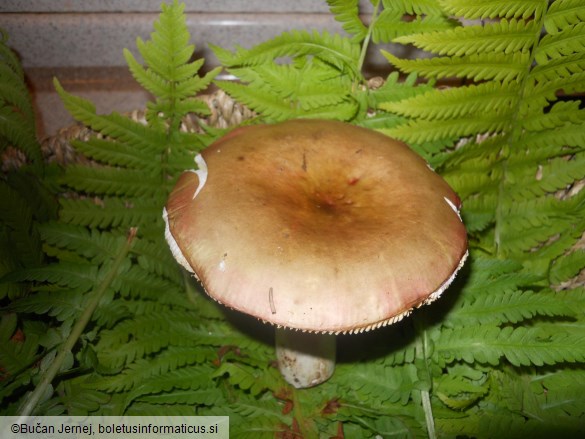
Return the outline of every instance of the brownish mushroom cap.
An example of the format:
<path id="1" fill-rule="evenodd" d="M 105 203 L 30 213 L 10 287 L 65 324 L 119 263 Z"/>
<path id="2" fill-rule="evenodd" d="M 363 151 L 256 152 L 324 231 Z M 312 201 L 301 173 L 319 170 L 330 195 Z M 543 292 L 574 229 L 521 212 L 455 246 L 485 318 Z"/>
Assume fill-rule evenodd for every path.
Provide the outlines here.
<path id="1" fill-rule="evenodd" d="M 406 145 L 374 131 L 339 122 L 316 120 L 295 120 L 272 125 L 260 125 L 237 129 L 204 150 L 198 159 L 199 171 L 183 173 L 166 205 L 167 237 L 178 260 L 198 277 L 209 295 L 223 304 L 279 326 L 317 332 L 359 332 L 391 323 L 405 316 L 414 308 L 437 298 L 451 281 L 467 255 L 466 232 L 458 213 L 460 199 L 444 180 L 429 168 L 426 162 Z"/>

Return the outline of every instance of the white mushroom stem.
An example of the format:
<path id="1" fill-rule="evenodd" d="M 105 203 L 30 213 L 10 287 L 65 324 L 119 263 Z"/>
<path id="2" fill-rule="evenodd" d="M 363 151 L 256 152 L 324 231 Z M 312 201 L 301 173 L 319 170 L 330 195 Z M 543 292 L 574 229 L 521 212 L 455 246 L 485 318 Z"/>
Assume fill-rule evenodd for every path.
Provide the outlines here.
<path id="1" fill-rule="evenodd" d="M 283 328 L 276 328 L 276 350 L 279 368 L 285 380 L 296 388 L 305 388 L 315 386 L 327 380 L 333 374 L 335 367 L 336 345 L 336 336 L 332 334 L 321 334 L 301 332 Z"/>

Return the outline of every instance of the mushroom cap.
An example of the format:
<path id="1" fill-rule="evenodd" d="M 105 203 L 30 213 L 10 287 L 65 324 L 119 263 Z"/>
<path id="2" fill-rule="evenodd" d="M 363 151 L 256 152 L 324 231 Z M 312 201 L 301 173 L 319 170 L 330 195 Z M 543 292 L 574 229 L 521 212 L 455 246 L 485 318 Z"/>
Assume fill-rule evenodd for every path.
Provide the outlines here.
<path id="1" fill-rule="evenodd" d="M 414 308 L 436 299 L 453 279 L 467 256 L 466 230 L 459 216 L 460 199 L 444 180 L 405 144 L 374 131 L 340 122 L 317 120 L 295 120 L 271 125 L 258 125 L 236 129 L 204 150 L 197 160 L 200 170 L 186 172 L 180 177 L 166 205 L 167 239 L 176 258 L 201 281 L 207 293 L 221 303 L 275 325 L 315 332 L 361 332 L 399 320 Z"/>

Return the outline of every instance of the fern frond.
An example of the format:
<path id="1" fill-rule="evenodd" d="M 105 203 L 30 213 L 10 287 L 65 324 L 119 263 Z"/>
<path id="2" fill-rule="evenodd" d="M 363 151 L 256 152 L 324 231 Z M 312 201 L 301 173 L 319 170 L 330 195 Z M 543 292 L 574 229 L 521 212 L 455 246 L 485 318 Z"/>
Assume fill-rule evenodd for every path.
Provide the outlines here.
<path id="1" fill-rule="evenodd" d="M 448 13 L 470 19 L 503 18 L 519 18 L 528 19 L 534 16 L 540 17 L 547 5 L 547 1 L 537 0 L 516 0 L 512 2 L 504 0 L 439 0 L 440 4 Z"/>
<path id="2" fill-rule="evenodd" d="M 186 389 L 182 390 L 174 388 L 169 393 L 160 393 L 137 397 L 136 399 L 141 402 L 145 402 L 151 404 L 163 405 L 172 404 L 187 404 L 193 406 L 198 406 L 205 405 L 209 406 L 216 405 L 224 405 L 225 401 L 223 393 L 216 387 L 210 387 L 205 389 Z"/>
<path id="3" fill-rule="evenodd" d="M 493 259 L 475 256 L 471 258 L 469 270 L 470 273 L 461 296 L 468 300 L 474 300 L 479 297 L 484 295 L 486 286 L 489 286 L 489 291 L 496 295 L 502 294 L 508 291 L 518 291 L 535 285 L 538 281 L 542 279 L 542 275 L 538 275 L 529 273 L 522 272 L 522 265 L 520 261 L 508 259 Z"/>
<path id="4" fill-rule="evenodd" d="M 61 208 L 60 217 L 64 223 L 93 227 L 103 229 L 111 227 L 118 228 L 127 228 L 133 226 L 142 227 L 142 231 L 150 229 L 155 225 L 162 227 L 161 211 L 160 206 L 164 205 L 164 198 L 154 200 L 134 199 L 125 200 L 120 198 L 109 197 L 102 199 L 60 199 Z"/>
<path id="5" fill-rule="evenodd" d="M 446 329 L 442 331 L 439 338 L 435 342 L 435 351 L 444 362 L 451 363 L 457 360 L 461 360 L 467 363 L 480 363 L 498 365 L 503 357 L 514 366 L 526 366 L 533 365 L 537 366 L 550 365 L 566 362 L 583 362 L 585 358 L 585 337 L 581 334 L 575 334 L 559 332 L 552 337 L 540 328 L 520 327 L 516 328 L 508 327 L 501 328 L 486 326 L 467 327 L 464 331 Z"/>
<path id="6" fill-rule="evenodd" d="M 585 227 L 585 223 L 582 219 L 585 208 L 585 197 L 581 193 L 576 196 L 565 200 L 560 200 L 552 196 L 541 197 L 536 199 L 518 200 L 512 205 L 507 207 L 506 219 L 500 225 L 502 233 L 506 234 L 507 238 L 506 242 L 501 243 L 502 249 L 508 252 L 522 251 L 527 253 L 560 233 L 572 234 L 575 229 L 577 233 Z M 530 217 L 526 217 L 526 209 L 532 209 L 533 213 Z"/>
<path id="7" fill-rule="evenodd" d="M 537 30 L 536 25 L 533 21 L 526 22 L 522 20 L 511 19 L 511 20 L 502 19 L 501 21 L 478 26 L 459 27 L 454 29 L 442 32 L 420 33 L 396 38 L 394 41 L 404 44 L 412 44 L 416 47 L 439 55 L 462 56 L 484 53 L 502 53 L 509 54 L 515 52 L 527 52 L 534 42 L 534 34 Z"/>
<path id="8" fill-rule="evenodd" d="M 59 401 L 65 408 L 68 415 L 73 416 L 86 416 L 92 412 L 96 411 L 101 407 L 110 401 L 109 396 L 102 392 L 87 388 L 85 381 L 85 377 L 78 379 L 62 381 L 56 390 L 59 395 Z"/>
<path id="9" fill-rule="evenodd" d="M 167 193 L 164 186 L 160 184 L 157 173 L 148 174 L 145 169 L 139 170 L 124 169 L 115 167 L 97 166 L 92 167 L 85 165 L 69 165 L 61 179 L 61 183 L 66 185 L 82 193 L 95 195 L 118 196 L 124 195 L 130 197 L 144 197 L 148 196 L 157 199 L 163 198 Z"/>
<path id="10" fill-rule="evenodd" d="M 223 66 L 233 67 L 265 64 L 282 57 L 296 57 L 312 55 L 334 66 L 340 71 L 348 71 L 356 74 L 355 69 L 359 56 L 359 46 L 337 35 L 331 35 L 326 32 L 291 31 L 282 34 L 249 50 L 238 48 L 235 53 L 220 48 L 216 46 L 211 46 Z"/>
<path id="11" fill-rule="evenodd" d="M 456 365 L 449 369 L 449 373 L 442 375 L 437 379 L 435 392 L 438 398 L 447 406 L 455 410 L 463 410 L 474 404 L 489 392 L 490 388 L 490 384 L 483 373 L 467 367 L 464 365 Z"/>
<path id="12" fill-rule="evenodd" d="M 180 287 L 182 286 L 160 277 L 152 274 L 146 271 L 138 265 L 133 265 L 128 271 L 121 273 L 112 286 L 118 290 L 124 297 L 141 298 L 145 300 L 151 299 L 154 300 L 158 299 L 161 304 L 171 303 L 175 300 L 175 296 L 182 297 L 183 293 Z M 161 291 L 166 292 L 161 298 Z"/>
<path id="13" fill-rule="evenodd" d="M 543 37 L 535 53 L 535 59 L 540 64 L 545 63 L 548 58 L 553 59 L 562 56 L 567 56 L 576 53 L 582 53 L 585 49 L 585 23 L 581 22 L 572 26 L 563 28 L 563 30 L 555 34 L 548 34 Z"/>
<path id="14" fill-rule="evenodd" d="M 497 198 L 495 195 L 478 197 L 478 196 L 466 199 L 466 206 L 465 210 L 462 210 L 462 216 L 470 235 L 474 235 L 478 232 L 487 231 L 494 222 L 496 217 L 495 212 L 497 205 Z"/>
<path id="15" fill-rule="evenodd" d="M 216 356 L 216 350 L 212 348 L 206 348 L 199 350 L 208 353 L 204 357 L 199 353 L 194 355 L 194 346 L 170 346 L 154 358 L 140 358 L 130 364 L 118 374 L 104 376 L 93 381 L 92 387 L 96 389 L 111 392 L 121 392 L 130 390 L 137 387 L 146 380 L 150 379 L 154 379 L 158 376 L 164 375 L 173 370 L 187 366 L 191 366 L 202 361 L 212 361 Z"/>
<path id="16" fill-rule="evenodd" d="M 467 77 L 477 81 L 493 80 L 500 81 L 505 84 L 517 80 L 519 76 L 525 72 L 525 67 L 529 59 L 529 55 L 522 53 L 513 53 L 509 54 L 501 53 L 475 54 L 455 58 L 441 57 L 426 59 L 407 60 L 398 58 L 386 51 L 382 51 L 383 55 L 395 66 L 408 73 L 415 72 L 424 77 L 436 79 L 451 77 L 459 78 Z"/>
<path id="17" fill-rule="evenodd" d="M 552 292 L 514 291 L 507 290 L 500 293 L 491 292 L 477 297 L 470 303 L 462 303 L 461 308 L 450 315 L 450 323 L 457 325 L 473 324 L 496 325 L 509 322 L 516 323 L 533 318 L 535 316 L 557 316 L 570 317 L 576 314 L 569 301 L 562 301 L 559 296 Z"/>
<path id="18" fill-rule="evenodd" d="M 173 5 L 162 4 L 162 12 L 159 16 L 159 20 L 154 23 L 155 32 L 151 33 L 151 40 L 145 43 L 140 39 L 137 40 L 137 45 L 141 54 L 148 57 L 147 62 L 154 71 L 165 78 L 175 79 L 177 68 L 186 64 L 190 59 L 194 51 L 194 46 L 188 44 L 189 40 L 189 35 L 183 13 L 185 5 L 175 1 Z"/>
<path id="19" fill-rule="evenodd" d="M 509 113 L 516 98 L 515 90 L 508 86 L 501 86 L 491 82 L 487 82 L 482 84 L 441 90 L 435 89 L 408 99 L 404 99 L 399 102 L 391 102 L 383 103 L 379 106 L 384 110 L 397 113 L 410 118 L 425 119 L 457 119 L 471 114 L 500 113 Z"/>
<path id="20" fill-rule="evenodd" d="M 0 106 L 0 134 L 4 139 L 2 149 L 9 145 L 15 145 L 24 152 L 27 156 L 38 163 L 40 160 L 40 150 L 32 125 L 23 120 L 22 116 L 17 113 L 10 107 L 4 106 Z"/>
<path id="21" fill-rule="evenodd" d="M 544 21 L 544 25 L 548 33 L 553 34 L 557 33 L 559 30 L 578 23 L 581 21 L 585 20 L 585 8 L 580 0 L 555 0 L 550 6 L 548 10 Z"/>
<path id="22" fill-rule="evenodd" d="M 2 281 L 21 282 L 27 281 L 32 282 L 48 282 L 80 292 L 87 292 L 93 287 L 97 280 L 98 268 L 93 265 L 68 262 L 60 262 L 36 268 L 27 268 L 10 273 L 2 278 Z"/>
<path id="23" fill-rule="evenodd" d="M 361 400 L 373 399 L 380 402 L 400 403 L 404 405 L 409 401 L 413 386 L 412 376 L 416 376 L 416 370 L 414 364 L 404 364 L 406 365 L 390 367 L 381 365 L 370 365 L 352 366 L 352 370 L 346 370 L 340 366 L 337 372 L 337 381 L 353 393 L 355 397 Z"/>
<path id="24" fill-rule="evenodd" d="M 585 121 L 585 111 L 579 109 L 579 101 L 558 101 L 551 107 L 549 112 L 541 114 L 534 114 L 532 118 L 524 123 L 526 130 L 531 131 L 543 131 L 548 129 L 552 129 L 560 127 L 569 128 L 571 124 L 583 124 Z"/>
<path id="25" fill-rule="evenodd" d="M 118 141 L 134 147 L 140 150 L 152 151 L 153 146 L 159 153 L 163 152 L 166 144 L 165 134 L 158 130 L 156 130 L 115 113 L 108 115 L 97 115 L 95 106 L 89 101 L 79 97 L 71 95 L 64 90 L 56 78 L 54 85 L 69 112 L 79 121 L 89 126 L 95 131 L 100 133 L 105 136 L 112 137 Z"/>
<path id="26" fill-rule="evenodd" d="M 274 382 L 268 371 L 255 368 L 247 365 L 228 362 L 225 362 L 211 375 L 215 378 L 226 376 L 229 376 L 229 380 L 232 385 L 240 388 L 251 393 L 255 397 L 268 389 L 274 391 L 278 390 L 276 388 L 270 389 L 270 383 Z M 282 382 L 276 381 L 278 384 L 282 385 Z"/>
<path id="27" fill-rule="evenodd" d="M 0 43 L 0 151 L 4 150 L 8 145 L 17 148 L 23 152 L 39 172 L 42 160 L 40 146 L 36 138 L 35 120 L 32 102 L 25 83 L 24 72 L 18 58 L 8 45 L 8 39 L 6 34 L 2 32 Z"/>
<path id="28" fill-rule="evenodd" d="M 81 295 L 76 294 L 69 290 L 60 290 L 56 291 L 42 291 L 31 296 L 15 300 L 6 309 L 21 313 L 33 313 L 42 315 L 45 314 L 55 318 L 60 321 L 71 320 L 79 315 L 83 309 L 82 303 L 83 299 Z"/>
<path id="29" fill-rule="evenodd" d="M 372 30 L 372 39 L 374 43 L 387 43 L 402 36 L 416 33 L 429 32 L 441 30 L 447 30 L 453 28 L 454 24 L 441 14 L 424 16 L 418 15 L 411 20 L 402 20 L 406 11 L 413 8 L 406 6 L 406 10 L 397 9 L 397 5 L 390 3 L 391 6 L 384 9 L 376 19 L 375 23 Z"/>
<path id="30" fill-rule="evenodd" d="M 366 37 L 367 31 L 367 27 L 364 25 L 359 16 L 359 0 L 327 0 L 328 5 L 331 12 L 334 16 L 336 21 L 342 23 L 342 26 L 345 31 L 352 35 L 351 39 L 354 42 L 361 42 Z"/>
<path id="31" fill-rule="evenodd" d="M 529 194 L 533 196 L 541 196 L 568 188 L 574 182 L 585 178 L 585 157 L 581 156 L 570 158 L 563 157 L 551 159 L 544 164 L 539 166 L 537 172 L 533 169 L 528 168 L 525 172 L 519 171 L 517 173 L 516 181 L 518 185 L 509 189 L 509 196 L 515 200 L 525 197 Z"/>
<path id="32" fill-rule="evenodd" d="M 231 345 L 236 346 L 243 352 L 253 348 L 255 355 L 264 355 L 266 348 L 256 341 L 239 334 L 234 334 L 232 328 L 225 324 L 214 323 L 206 327 L 201 327 L 194 323 L 194 310 L 176 307 L 164 311 L 160 305 L 149 312 L 136 316 L 130 320 L 122 321 L 111 329 L 102 332 L 98 347 L 100 363 L 111 369 L 118 369 L 144 356 L 157 353 L 170 346 L 184 346 L 193 348 L 193 360 L 199 363 L 208 360 L 209 350 L 194 348 L 208 346 L 217 349 L 223 346 Z M 182 291 L 180 297 L 184 297 Z"/>
<path id="33" fill-rule="evenodd" d="M 286 416 L 281 413 L 282 407 L 273 401 L 267 401 L 249 398 L 245 398 L 244 395 L 236 402 L 223 406 L 233 414 L 230 417 L 230 433 L 239 438 L 246 439 L 269 439 L 292 432 L 288 426 L 291 421 L 289 416 Z M 220 415 L 221 409 L 213 409 L 204 411 L 212 415 Z"/>
<path id="34" fill-rule="evenodd" d="M 133 169 L 141 169 L 149 171 L 153 170 L 156 166 L 157 152 L 155 148 L 145 149 L 138 149 L 124 144 L 97 138 L 92 138 L 86 141 L 72 141 L 71 144 L 74 148 L 85 156 L 99 162 L 107 165 L 123 167 Z"/>
<path id="35" fill-rule="evenodd" d="M 133 253 L 137 255 L 137 261 L 139 266 L 146 271 L 163 277 L 179 285 L 184 284 L 184 278 L 179 268 L 174 263 L 174 258 L 168 247 L 164 245 L 159 241 L 152 241 L 144 239 L 137 239 L 136 243 L 133 249 Z"/>
<path id="36" fill-rule="evenodd" d="M 125 406 L 129 405 L 133 400 L 146 395 L 156 395 L 176 389 L 183 390 L 204 390 L 191 395 L 199 398 L 198 403 L 211 405 L 222 398 L 222 394 L 220 390 L 215 388 L 211 379 L 213 369 L 208 366 L 199 365 L 195 367 L 189 366 L 176 369 L 168 372 L 162 375 L 158 375 L 152 379 L 147 379 L 140 383 L 129 392 L 125 397 Z"/>
<path id="37" fill-rule="evenodd" d="M 406 124 L 386 130 L 381 130 L 389 136 L 399 138 L 411 144 L 418 144 L 429 143 L 445 139 L 452 141 L 461 137 L 469 136 L 476 133 L 501 132 L 508 126 L 509 118 L 504 115 L 489 113 L 488 116 L 475 115 L 472 117 L 465 117 L 457 119 L 449 119 L 445 120 L 440 123 L 436 121 L 428 121 L 421 119 L 411 121 Z"/>
<path id="38" fill-rule="evenodd" d="M 571 280 L 585 268 L 585 253 L 582 249 L 573 251 L 568 254 L 558 258 L 554 262 L 551 267 L 550 274 L 550 280 L 554 286 Z"/>
<path id="39" fill-rule="evenodd" d="M 43 241 L 47 244 L 61 248 L 71 250 L 96 265 L 100 264 L 114 257 L 115 255 L 115 250 L 120 243 L 120 236 L 105 232 L 99 232 L 95 230 L 87 230 L 87 228 L 61 224 L 56 222 L 42 224 L 39 228 Z"/>
<path id="40" fill-rule="evenodd" d="M 32 124 L 34 124 L 34 111 L 26 87 L 24 80 L 24 75 L 18 63 L 10 65 L 0 62 L 0 105 L 11 109 L 30 129 Z M 10 49 L 0 42 L 0 52 L 5 52 L 1 55 L 13 54 Z"/>
<path id="41" fill-rule="evenodd" d="M 6 240 L 9 242 L 13 261 L 16 266 L 37 266 L 41 263 L 42 259 L 40 252 L 40 243 L 38 233 L 35 226 L 35 212 L 31 202 L 24 197 L 22 192 L 11 187 L 4 181 L 0 181 L 0 200 L 2 200 L 2 209 L 0 209 L 0 230 L 6 233 Z"/>
<path id="42" fill-rule="evenodd" d="M 581 53 L 572 53 L 572 54 L 548 60 L 536 66 L 532 71 L 530 75 L 537 83 L 546 82 L 544 81 L 568 78 L 576 73 L 582 73 L 585 69 L 585 62 Z"/>
<path id="43" fill-rule="evenodd" d="M 519 149 L 518 156 L 511 158 L 518 159 L 523 147 L 527 152 L 538 154 L 540 148 L 556 148 L 558 152 L 562 147 L 582 147 L 585 138 L 585 134 L 583 130 L 583 124 L 576 124 L 568 123 L 560 129 L 556 128 L 550 129 L 544 129 L 537 132 L 526 132 L 525 136 L 519 139 L 517 144 Z M 550 156 L 550 149 L 545 155 Z M 570 153 L 570 148 L 565 152 Z"/>
<path id="44" fill-rule="evenodd" d="M 316 101 L 305 95 L 300 102 L 298 106 L 277 95 L 270 91 L 257 89 L 237 83 L 222 83 L 221 86 L 226 92 L 236 99 L 255 111 L 262 114 L 270 121 L 281 121 L 297 117 L 332 118 L 340 120 L 349 120 L 358 112 L 357 103 L 342 96 L 340 101 L 340 96 L 336 94 L 327 93 L 323 95 Z"/>
<path id="45" fill-rule="evenodd" d="M 22 340 L 18 340 L 13 338 L 17 330 L 17 318 L 16 314 L 10 313 L 5 313 L 0 318 L 0 363 L 9 376 L 16 375 L 23 371 L 37 359 L 37 353 L 39 349 L 39 337 L 32 332 L 27 332 L 23 333 L 28 336 Z"/>

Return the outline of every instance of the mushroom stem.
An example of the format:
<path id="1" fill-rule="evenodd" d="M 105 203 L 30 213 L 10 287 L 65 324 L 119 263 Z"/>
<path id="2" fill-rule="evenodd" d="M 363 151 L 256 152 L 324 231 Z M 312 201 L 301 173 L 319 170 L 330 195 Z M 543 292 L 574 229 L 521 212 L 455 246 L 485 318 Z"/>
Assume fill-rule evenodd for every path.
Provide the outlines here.
<path id="1" fill-rule="evenodd" d="M 336 336 L 332 334 L 322 334 L 301 332 L 283 328 L 276 328 L 276 350 L 279 368 L 285 380 L 296 388 L 305 388 L 315 386 L 325 381 L 333 374 L 335 367 L 336 345 Z"/>

